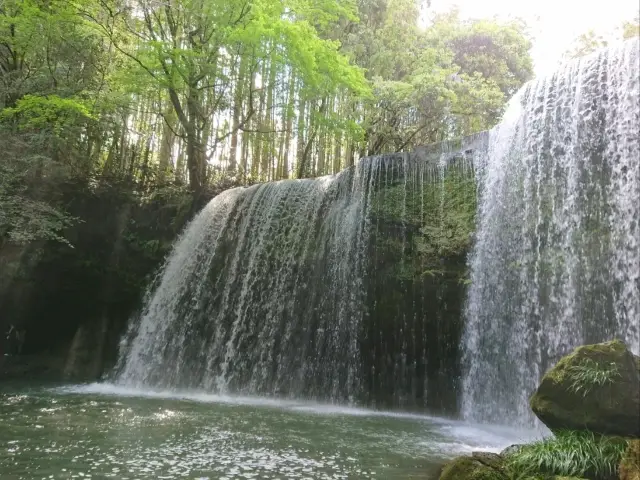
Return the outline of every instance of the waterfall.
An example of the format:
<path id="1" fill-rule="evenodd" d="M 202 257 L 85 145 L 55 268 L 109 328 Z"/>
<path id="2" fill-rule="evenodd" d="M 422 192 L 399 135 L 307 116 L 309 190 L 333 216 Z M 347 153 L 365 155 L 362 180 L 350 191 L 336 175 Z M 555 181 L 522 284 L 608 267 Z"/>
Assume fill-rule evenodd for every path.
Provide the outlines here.
<path id="1" fill-rule="evenodd" d="M 187 226 L 149 290 L 142 309 L 122 341 L 114 381 L 131 387 L 277 396 L 436 411 L 482 421 L 532 424 L 527 400 L 548 368 L 577 345 L 620 337 L 633 349 L 638 349 L 640 310 L 640 175 L 639 46 L 638 39 L 567 64 L 551 76 L 526 84 L 510 102 L 502 122 L 495 129 L 459 141 L 419 148 L 414 152 L 365 158 L 339 174 L 315 179 L 285 180 L 229 190 L 215 197 Z"/>
<path id="2" fill-rule="evenodd" d="M 279 396 L 376 405 L 424 408 L 427 404 L 455 406 L 455 398 L 444 401 L 438 395 L 437 390 L 453 392 L 458 372 L 453 371 L 461 327 L 458 323 L 442 330 L 452 337 L 442 349 L 436 349 L 438 341 L 431 326 L 438 318 L 425 312 L 434 303 L 419 292 L 421 288 L 411 278 L 420 267 L 405 259 L 407 254 L 416 250 L 426 217 L 443 210 L 445 171 L 473 180 L 472 153 L 487 137 L 480 135 L 460 142 L 446 143 L 414 152 L 365 158 L 340 174 L 313 179 L 286 180 L 227 190 L 213 199 L 190 223 L 176 243 L 148 294 L 141 312 L 122 341 L 115 376 L 118 383 L 138 388 L 193 389 L 224 393 Z M 429 375 L 437 387 L 427 393 Z M 444 379 L 435 377 L 451 369 Z M 456 280 L 453 290 L 462 292 Z M 470 189 L 474 204 L 476 189 Z"/>
<path id="3" fill-rule="evenodd" d="M 579 344 L 599 342 L 618 337 L 638 353 L 640 312 L 640 139 L 639 43 L 637 38 L 616 48 L 607 49 L 566 64 L 552 75 L 526 84 L 509 103 L 503 122 L 490 132 L 487 156 L 476 168 L 480 192 L 475 246 L 470 257 L 471 280 L 466 307 L 466 326 L 462 344 L 464 368 L 462 414 L 468 418 L 499 423 L 532 424 L 528 400 L 545 371 Z"/>
<path id="4" fill-rule="evenodd" d="M 124 341 L 118 369 L 118 382 L 134 386 L 172 388 L 196 388 L 210 391 L 325 396 L 344 401 L 358 394 L 360 383 L 358 340 L 363 312 L 362 283 L 365 273 L 364 255 L 367 238 L 366 208 L 372 169 L 361 163 L 357 168 L 333 176 L 307 180 L 282 181 L 229 190 L 214 198 L 190 224 L 176 244 L 161 273 L 158 284 L 150 294 L 140 318 Z"/>

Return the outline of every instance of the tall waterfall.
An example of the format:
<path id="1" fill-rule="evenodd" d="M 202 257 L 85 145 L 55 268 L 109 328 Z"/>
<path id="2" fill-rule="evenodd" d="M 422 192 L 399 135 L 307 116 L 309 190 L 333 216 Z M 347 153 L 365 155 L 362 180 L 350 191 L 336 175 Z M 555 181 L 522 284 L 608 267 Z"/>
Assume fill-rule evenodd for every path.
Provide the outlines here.
<path id="1" fill-rule="evenodd" d="M 130 385 L 172 388 L 198 388 L 211 391 L 318 395 L 325 394 L 343 401 L 358 393 L 361 378 L 358 343 L 363 312 L 362 283 L 366 270 L 364 259 L 368 225 L 365 221 L 371 169 L 357 168 L 336 176 L 307 180 L 276 182 L 229 190 L 214 198 L 191 223 L 176 244 L 161 274 L 158 285 L 150 295 L 139 322 L 127 340 L 119 369 L 119 381 Z"/>
<path id="2" fill-rule="evenodd" d="M 378 314 L 374 305 L 381 305 L 380 290 L 410 294 L 408 284 L 372 282 L 382 252 L 371 243 L 372 234 L 385 243 L 392 236 L 400 247 L 409 249 L 418 227 L 407 220 L 424 214 L 427 184 L 441 182 L 450 163 L 472 178 L 471 159 L 463 150 L 476 139 L 467 139 L 462 145 L 446 145 L 412 154 L 400 154 L 361 159 L 355 166 L 336 175 L 313 179 L 280 181 L 229 190 L 214 198 L 185 229 L 149 292 L 143 310 L 123 340 L 115 380 L 124 385 L 148 388 L 197 389 L 206 391 L 283 396 L 375 404 L 424 406 L 426 402 L 428 328 L 424 324 L 429 320 L 416 312 L 421 300 L 403 309 L 396 305 Z"/>
<path id="3" fill-rule="evenodd" d="M 463 350 L 464 371 L 462 413 L 477 420 L 526 424 L 532 422 L 528 400 L 546 369 L 578 345 L 620 338 L 637 352 L 640 345 L 640 128 L 639 43 L 637 39 L 564 65 L 554 75 L 529 83 L 511 100 L 502 123 L 490 132 L 488 154 L 477 168 L 480 190 L 476 242 L 470 259 L 471 281 L 468 297 Z"/>

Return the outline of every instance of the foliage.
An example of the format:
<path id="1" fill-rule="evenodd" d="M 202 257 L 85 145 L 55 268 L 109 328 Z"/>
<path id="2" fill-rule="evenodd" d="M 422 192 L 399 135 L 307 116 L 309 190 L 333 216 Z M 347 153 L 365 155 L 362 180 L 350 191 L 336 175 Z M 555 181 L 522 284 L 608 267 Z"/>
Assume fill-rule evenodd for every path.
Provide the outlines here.
<path id="1" fill-rule="evenodd" d="M 26 95 L 15 102 L 15 107 L 8 107 L 0 112 L 0 121 L 15 119 L 21 129 L 50 129 L 57 133 L 61 132 L 66 125 L 73 124 L 82 120 L 91 118 L 91 114 L 85 102 L 72 98 L 62 98 L 56 95 L 50 95 L 46 97 L 31 95 Z"/>
<path id="2" fill-rule="evenodd" d="M 30 142 L 24 143 L 19 139 L 0 128 L 0 150 L 5 153 L 0 165 L 0 247 L 7 241 L 19 244 L 24 244 L 38 240 L 56 240 L 68 243 L 63 234 L 65 229 L 75 223 L 75 219 L 43 198 L 45 191 L 38 186 L 45 175 L 52 179 L 57 177 L 59 172 L 43 152 L 38 153 L 36 148 L 40 145 L 41 135 L 33 135 L 27 138 Z"/>
<path id="3" fill-rule="evenodd" d="M 602 32 L 591 29 L 576 38 L 567 52 L 563 55 L 564 59 L 575 59 L 592 53 L 601 48 L 607 47 L 610 42 L 607 37 L 615 39 L 624 40 L 630 39 L 640 35 L 640 18 L 637 18 L 632 21 L 626 21 L 621 24 L 612 35 L 606 35 Z"/>
<path id="4" fill-rule="evenodd" d="M 351 0 L 327 0 L 320 4 L 306 0 L 243 2 L 171 0 L 159 7 L 155 0 L 90 0 L 82 3 L 9 0 L 0 13 L 0 109 L 4 118 L 13 117 L 21 128 L 39 128 L 44 125 L 90 154 L 81 167 L 86 174 L 97 171 L 110 175 L 141 177 L 146 181 L 186 183 L 196 192 L 222 173 L 238 183 L 332 173 L 352 164 L 358 155 L 401 150 L 487 128 L 496 122 L 509 95 L 531 75 L 527 35 L 522 25 L 485 21 L 463 22 L 454 14 L 438 17 L 426 31 L 418 28 L 419 8 L 414 0 L 381 0 L 357 4 Z"/>
<path id="5" fill-rule="evenodd" d="M 604 366 L 592 360 L 587 358 L 582 363 L 569 366 L 567 371 L 572 379 L 570 389 L 576 393 L 582 393 L 585 397 L 593 388 L 602 386 L 613 383 L 615 379 L 621 377 L 616 363 L 612 361 L 609 365 Z"/>
<path id="6" fill-rule="evenodd" d="M 636 17 L 633 21 L 628 21 L 623 23 L 621 28 L 622 30 L 622 38 L 626 40 L 639 36 L 640 36 L 640 17 Z"/>
<path id="7" fill-rule="evenodd" d="M 450 259 L 464 257 L 470 245 L 475 223 L 476 201 L 476 188 L 474 175 L 453 160 L 451 165 L 440 170 L 437 166 L 429 167 L 420 175 L 424 177 L 419 184 L 401 179 L 395 182 L 381 186 L 374 194 L 372 202 L 372 212 L 377 222 L 390 225 L 401 223 L 410 243 L 403 253 L 411 258 L 407 263 L 398 262 L 395 268 L 395 274 L 404 279 L 423 276 L 440 277 L 454 277 L 457 281 L 462 279 L 466 271 L 452 270 L 443 263 L 443 259 Z M 399 244 L 405 243 L 407 239 L 395 239 L 394 234 L 379 239 L 379 246 L 385 250 L 403 250 Z M 412 178 L 411 172 L 404 172 L 405 177 Z"/>
<path id="8" fill-rule="evenodd" d="M 453 169 L 445 175 L 441 187 L 440 198 L 437 207 L 437 213 L 434 204 L 429 205 L 429 218 L 423 225 L 420 231 L 423 235 L 418 239 L 418 251 L 429 257 L 442 257 L 453 256 L 467 251 L 471 243 L 471 236 L 475 226 L 476 200 L 475 178 L 468 173 L 464 173 L 458 170 Z"/>
<path id="9" fill-rule="evenodd" d="M 494 83 L 505 96 L 511 96 L 519 89 L 521 85 L 532 77 L 533 69 L 531 58 L 528 54 L 531 44 L 526 25 L 522 20 L 515 20 L 501 24 L 494 21 L 486 20 L 463 21 L 459 19 L 458 12 L 454 10 L 449 13 L 437 16 L 432 27 L 427 34 L 432 44 L 437 42 L 448 47 L 453 53 L 453 63 L 459 67 L 459 73 L 472 76 L 479 73 L 483 79 Z"/>
<path id="10" fill-rule="evenodd" d="M 56 95 L 64 99 L 97 88 L 101 79 L 99 74 L 102 66 L 100 62 L 100 40 L 77 13 L 73 3 L 59 0 L 44 2 L 37 0 L 4 0 L 0 8 L 0 110 L 4 107 L 13 107 L 18 100 L 27 94 Z"/>
<path id="11" fill-rule="evenodd" d="M 581 35 L 574 41 L 572 47 L 564 54 L 565 58 L 570 59 L 578 58 L 589 54 L 608 45 L 608 41 L 601 35 L 592 29 Z"/>
<path id="12" fill-rule="evenodd" d="M 455 11 L 445 15 L 437 16 L 430 27 L 423 32 L 410 28 L 403 29 L 399 36 L 396 23 L 382 25 L 380 43 L 387 37 L 395 39 L 377 46 L 386 56 L 375 54 L 367 62 L 367 70 L 373 73 L 374 99 L 365 105 L 367 114 L 363 120 L 367 135 L 367 152 L 374 153 L 403 150 L 415 145 L 426 144 L 466 135 L 489 128 L 497 122 L 509 97 L 532 76 L 532 63 L 528 52 L 530 45 L 523 25 L 519 23 L 502 24 L 486 21 L 463 21 Z M 402 18 L 413 18 L 414 12 L 409 8 Z M 394 31 L 386 34 L 386 28 Z"/>
<path id="13" fill-rule="evenodd" d="M 182 131 L 191 188 L 198 191 L 206 182 L 206 158 L 216 151 L 220 143 L 246 129 L 256 116 L 267 113 L 258 127 L 271 129 L 269 116 L 273 114 L 273 89 L 265 99 L 263 87 L 255 84 L 260 71 L 260 83 L 281 81 L 296 80 L 302 85 L 298 93 L 300 99 L 321 98 L 343 91 L 360 96 L 367 96 L 369 88 L 360 69 L 350 64 L 339 52 L 337 42 L 320 37 L 318 29 L 325 29 L 330 22 L 355 18 L 354 6 L 348 2 L 326 0 L 319 9 L 315 3 L 302 0 L 283 2 L 261 1 L 249 5 L 243 1 L 219 1 L 195 2 L 188 0 L 173 0 L 160 10 L 152 0 L 136 0 L 127 15 L 120 15 L 122 5 L 118 2 L 103 2 L 102 11 L 90 16 L 119 51 L 125 56 L 133 73 L 132 81 L 142 76 L 155 87 L 166 89 L 170 106 Z M 325 119 L 326 108 L 320 107 L 314 114 L 315 119 Z M 238 110 L 230 123 L 227 112 L 235 103 Z M 247 98 L 247 107 L 243 108 L 244 99 L 236 96 L 240 87 Z M 213 131 L 216 118 L 223 120 Z M 275 89 L 277 85 L 271 84 L 265 88 Z"/>
<path id="14" fill-rule="evenodd" d="M 598 480 L 606 480 L 615 478 L 618 467 L 628 443 L 620 438 L 600 436 L 587 431 L 563 431 L 556 433 L 556 437 L 525 445 L 510 455 L 507 459 L 507 468 L 514 475 L 524 476 L 529 475 L 533 476 L 542 474 L 580 477 Z"/>

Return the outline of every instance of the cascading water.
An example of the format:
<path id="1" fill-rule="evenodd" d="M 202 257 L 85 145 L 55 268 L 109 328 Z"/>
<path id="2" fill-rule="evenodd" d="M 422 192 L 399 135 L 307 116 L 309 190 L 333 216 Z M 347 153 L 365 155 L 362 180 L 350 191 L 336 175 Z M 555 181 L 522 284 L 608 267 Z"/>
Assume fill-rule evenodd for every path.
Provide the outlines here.
<path id="1" fill-rule="evenodd" d="M 367 238 L 366 207 L 372 169 L 357 168 L 335 176 L 311 180 L 285 181 L 229 190 L 214 198 L 192 222 L 176 245 L 161 274 L 158 285 L 149 298 L 139 321 L 125 342 L 118 371 L 118 381 L 129 385 L 171 388 L 197 388 L 205 390 L 319 396 L 345 400 L 357 395 L 361 380 L 358 343 L 362 314 L 362 282 L 365 275 L 364 252 Z"/>
<path id="2" fill-rule="evenodd" d="M 533 421 L 527 401 L 545 371 L 562 356 L 581 344 L 620 338 L 637 352 L 640 342 L 640 140 L 639 43 L 637 39 L 564 65 L 554 75 L 529 83 L 511 100 L 502 123 L 491 131 L 487 156 L 477 169 L 480 191 L 476 241 L 470 261 L 471 281 L 468 296 L 463 351 L 464 372 L 462 412 L 466 417 L 484 421 L 529 424 Z"/>
<path id="3" fill-rule="evenodd" d="M 427 211 L 434 203 L 429 195 L 440 190 L 424 186 L 444 182 L 444 168 L 462 172 L 473 181 L 470 154 L 456 154 L 479 139 L 469 139 L 455 148 L 449 145 L 410 154 L 399 154 L 366 158 L 338 175 L 306 180 L 288 180 L 229 190 L 214 198 L 185 230 L 151 289 L 142 312 L 123 341 L 115 381 L 133 387 L 183 389 L 281 396 L 418 408 L 439 401 L 436 394 L 425 395 L 427 378 L 445 370 L 448 363 L 433 346 L 438 340 L 430 337 L 430 316 L 426 314 L 424 296 L 415 296 L 416 286 L 400 274 L 383 283 L 372 279 L 388 279 L 378 269 L 397 266 L 396 253 L 402 263 L 405 251 L 413 250 Z M 440 383 L 453 390 L 455 371 Z M 395 300 L 401 296 L 414 302 L 406 308 Z M 451 346 L 458 340 L 448 341 L 447 354 L 452 360 Z M 441 156 L 458 158 L 446 163 L 439 161 Z M 459 338 L 459 327 L 449 328 Z M 443 191 L 437 201 L 441 212 Z M 394 241 L 391 252 L 383 247 Z"/>

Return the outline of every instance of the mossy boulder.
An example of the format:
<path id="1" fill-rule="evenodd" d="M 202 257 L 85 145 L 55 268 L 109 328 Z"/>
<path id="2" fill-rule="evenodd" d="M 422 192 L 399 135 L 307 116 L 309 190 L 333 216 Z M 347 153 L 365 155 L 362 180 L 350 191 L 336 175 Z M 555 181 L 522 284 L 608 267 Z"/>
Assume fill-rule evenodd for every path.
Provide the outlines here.
<path id="1" fill-rule="evenodd" d="M 615 341 L 579 347 L 571 354 L 562 358 L 553 368 L 546 373 L 540 385 L 530 400 L 531 409 L 545 425 L 553 431 L 564 430 L 586 430 L 607 435 L 617 435 L 629 437 L 640 437 L 640 376 L 638 360 L 621 341 Z"/>
<path id="2" fill-rule="evenodd" d="M 501 456 L 474 452 L 471 456 L 465 456 L 456 458 L 444 466 L 440 475 L 440 480 L 509 480 L 507 475 L 502 471 L 502 461 Z"/>
<path id="3" fill-rule="evenodd" d="M 500 452 L 501 457 L 507 457 L 511 455 L 515 454 L 521 450 L 525 445 L 523 444 L 514 444 L 512 445 L 507 447 Z"/>
<path id="4" fill-rule="evenodd" d="M 629 447 L 620 465 L 619 471 L 620 475 L 620 480 L 640 480 L 640 440 L 633 440 L 629 442 Z"/>

